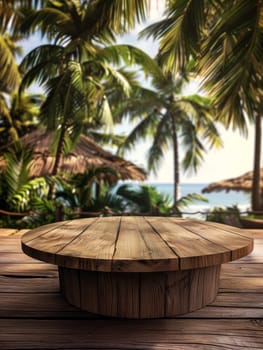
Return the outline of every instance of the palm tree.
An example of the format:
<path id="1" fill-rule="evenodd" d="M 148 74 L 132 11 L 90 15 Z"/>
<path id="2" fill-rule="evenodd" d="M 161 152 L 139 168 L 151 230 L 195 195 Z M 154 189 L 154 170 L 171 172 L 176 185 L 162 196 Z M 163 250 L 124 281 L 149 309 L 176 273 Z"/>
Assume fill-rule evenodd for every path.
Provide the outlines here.
<path id="1" fill-rule="evenodd" d="M 182 91 L 184 79 L 181 77 L 175 77 L 171 74 L 163 74 L 162 79 L 153 79 L 154 90 L 138 87 L 130 99 L 124 102 L 117 113 L 128 116 L 132 120 L 139 119 L 139 122 L 128 136 L 121 148 L 123 150 L 132 148 L 137 140 L 143 138 L 152 137 L 152 144 L 148 153 L 148 166 L 150 170 L 156 171 L 167 147 L 171 145 L 174 157 L 174 207 L 179 199 L 179 175 L 180 171 L 179 158 L 179 143 L 181 143 L 184 149 L 184 156 L 182 162 L 183 168 L 196 170 L 202 161 L 206 146 L 221 146 L 221 140 L 212 118 L 209 100 L 199 95 L 183 95 Z"/>
<path id="2" fill-rule="evenodd" d="M 28 11 L 35 8 L 44 2 L 43 0 L 34 0 L 30 1 L 26 0 L 0 0 L 0 91 L 8 93 L 14 91 L 18 86 L 21 79 L 16 61 L 16 55 L 22 53 L 21 48 L 16 45 L 17 42 L 22 39 L 21 26 L 22 15 L 23 11 Z"/>
<path id="3" fill-rule="evenodd" d="M 23 11 L 29 11 L 43 3 L 43 0 L 35 0 L 31 1 L 23 0 L 0 0 L 0 127 L 1 139 L 0 144 L 6 146 L 7 142 L 17 140 L 21 134 L 20 129 L 25 127 L 25 124 L 29 122 L 25 120 L 25 117 L 33 114 L 33 96 L 25 95 L 20 98 L 17 97 L 16 92 L 21 80 L 21 77 L 16 60 L 17 57 L 22 55 L 22 49 L 18 42 L 24 37 L 21 32 L 21 23 Z M 17 116 L 19 120 L 15 120 Z"/>
<path id="4" fill-rule="evenodd" d="M 34 94 L 24 93 L 19 96 L 18 93 L 14 93 L 8 96 L 8 101 L 4 94 L 0 94 L 0 139 L 0 146 L 2 146 L 6 149 L 7 145 L 17 140 L 24 135 L 29 132 L 39 127 L 39 117 L 40 107 L 44 97 L 40 94 Z"/>
<path id="5" fill-rule="evenodd" d="M 48 1 L 46 6 L 28 17 L 24 24 L 23 28 L 40 29 L 43 34 L 54 43 L 39 46 L 28 54 L 21 63 L 21 67 L 24 73 L 21 90 L 30 85 L 35 80 L 46 89 L 47 97 L 41 109 L 41 116 L 46 120 L 48 129 L 57 130 L 58 134 L 56 152 L 56 160 L 53 170 L 53 175 L 56 175 L 66 142 L 66 136 L 70 134 L 71 138 L 78 137 L 83 127 L 83 121 L 87 120 L 95 113 L 100 120 L 111 123 L 111 112 L 107 92 L 104 87 L 109 80 L 120 86 L 127 95 L 130 90 L 130 84 L 122 69 L 115 69 L 119 64 L 144 63 L 145 71 L 154 69 L 154 62 L 142 50 L 126 45 L 111 45 L 115 42 L 114 30 L 124 31 L 127 11 L 130 7 L 127 1 L 121 1 L 117 7 L 117 2 L 107 2 L 110 12 L 107 20 L 99 16 L 99 11 L 104 12 L 106 7 L 104 1 L 91 1 L 70 0 L 66 1 Z M 139 12 L 133 11 L 133 18 L 143 17 L 145 1 L 134 1 L 133 6 L 138 3 Z M 129 27 L 134 23 L 129 14 L 127 21 Z M 117 19 L 116 14 L 125 9 L 124 13 Z M 108 20 L 112 17 L 112 21 Z"/>
<path id="6" fill-rule="evenodd" d="M 260 178 L 261 138 L 262 85 L 263 24 L 263 5 L 260 0 L 254 1 L 245 0 L 213 1 L 202 0 L 198 1 L 189 0 L 185 1 L 169 1 L 166 10 L 166 18 L 154 24 L 145 30 L 143 34 L 160 40 L 160 50 L 163 64 L 167 70 L 179 71 L 184 68 L 190 58 L 195 57 L 197 73 L 203 78 L 203 86 L 209 89 L 218 112 L 217 119 L 223 121 L 227 127 L 237 128 L 246 134 L 248 121 L 255 121 L 254 173 L 252 197 L 252 210 L 259 210 L 263 208 L 263 202 L 259 184 Z"/>

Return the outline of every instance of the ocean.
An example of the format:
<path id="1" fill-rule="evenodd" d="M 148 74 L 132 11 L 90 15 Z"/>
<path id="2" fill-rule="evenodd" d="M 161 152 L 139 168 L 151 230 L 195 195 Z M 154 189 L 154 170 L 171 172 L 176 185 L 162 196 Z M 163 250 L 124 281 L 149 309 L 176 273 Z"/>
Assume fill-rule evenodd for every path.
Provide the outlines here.
<path id="1" fill-rule="evenodd" d="M 205 215 L 199 214 L 209 210 L 214 207 L 231 207 L 235 205 L 239 208 L 241 212 L 246 211 L 250 208 L 250 194 L 242 192 L 232 191 L 227 192 L 223 191 L 218 192 L 214 192 L 202 194 L 202 189 L 208 185 L 207 183 L 202 183 L 186 184 L 182 183 L 180 187 L 180 198 L 188 194 L 195 193 L 200 194 L 208 200 L 208 202 L 202 202 L 198 201 L 194 202 L 184 209 L 183 212 L 187 214 L 184 215 L 191 214 L 187 216 L 195 216 L 198 218 Z M 173 192 L 173 185 L 169 183 L 146 183 L 149 185 L 153 186 L 160 192 L 164 194 L 169 194 L 172 198 Z"/>

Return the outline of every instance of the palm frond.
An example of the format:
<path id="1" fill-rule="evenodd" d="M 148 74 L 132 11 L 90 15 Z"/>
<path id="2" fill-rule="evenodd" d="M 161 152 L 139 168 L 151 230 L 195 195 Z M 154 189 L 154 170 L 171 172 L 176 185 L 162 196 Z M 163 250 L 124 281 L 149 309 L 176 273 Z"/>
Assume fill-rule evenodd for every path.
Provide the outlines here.
<path id="1" fill-rule="evenodd" d="M 156 120 L 154 112 L 153 114 L 149 114 L 144 117 L 135 127 L 129 134 L 122 145 L 119 147 L 118 154 L 122 155 L 125 151 L 128 151 L 133 148 L 137 141 L 143 138 L 145 138 L 150 134 L 154 133 L 156 128 Z"/>
<path id="2" fill-rule="evenodd" d="M 23 20 L 23 15 L 27 10 L 27 12 L 31 10 L 36 9 L 44 4 L 45 0 L 34 0 L 30 1 L 26 0 L 1 0 L 0 7 L 1 5 L 0 16 L 0 32 L 11 31 L 15 35 L 21 32 L 21 24 Z"/>
<path id="3" fill-rule="evenodd" d="M 46 36 L 50 39 L 54 39 L 56 43 L 63 44 L 63 34 L 61 38 L 60 36 L 67 27 L 68 24 L 71 23 L 71 19 L 70 15 L 59 6 L 51 6 L 56 3 L 50 1 L 48 6 L 38 10 L 39 11 L 34 11 L 27 15 L 27 16 L 23 22 L 21 28 L 25 32 L 29 27 L 32 33 L 38 29 L 41 32 L 42 36 Z M 60 28 L 64 28 L 61 32 Z M 67 3 L 65 1 L 64 5 Z"/>
<path id="4" fill-rule="evenodd" d="M 0 90 L 5 92 L 9 92 L 17 88 L 20 82 L 21 77 L 18 68 L 15 58 L 9 46 L 5 37 L 4 36 L 0 36 Z"/>
<path id="5" fill-rule="evenodd" d="M 166 113 L 161 119 L 158 124 L 154 133 L 153 142 L 148 152 L 148 165 L 149 169 L 153 171 L 156 175 L 161 160 L 162 160 L 164 156 L 164 152 L 168 149 L 169 141 L 171 141 L 172 134 L 171 130 L 170 114 Z"/>
<path id="6" fill-rule="evenodd" d="M 4 154 L 7 164 L 4 175 L 7 184 L 8 190 L 8 198 L 12 198 L 14 194 L 18 192 L 21 187 L 28 181 L 29 177 L 29 164 L 31 160 L 31 150 L 25 150 L 20 143 L 15 143 L 14 147 Z"/>
<path id="7" fill-rule="evenodd" d="M 104 60 L 109 61 L 117 65 L 125 64 L 130 66 L 132 65 L 136 65 L 141 68 L 145 74 L 152 74 L 158 77 L 162 78 L 162 73 L 160 68 L 155 60 L 154 60 L 147 54 L 142 50 L 136 47 L 129 45 L 122 44 L 118 45 L 108 46 L 102 49 L 99 53 L 99 57 Z"/>
<path id="8" fill-rule="evenodd" d="M 121 89 L 127 97 L 128 96 L 129 96 L 131 89 L 130 83 L 129 82 L 126 78 L 126 76 L 122 74 L 122 71 L 115 68 L 108 64 L 103 63 L 105 64 L 103 64 L 106 74 L 105 79 L 110 79 L 111 83 L 112 83 L 115 85 L 119 85 Z"/>
<path id="9" fill-rule="evenodd" d="M 117 100 L 114 106 L 115 115 L 117 116 L 116 120 L 121 120 L 125 117 L 128 117 L 129 120 L 134 121 L 138 120 L 144 117 L 149 114 L 154 114 L 157 120 L 159 119 L 162 113 L 162 109 L 164 106 L 164 100 L 162 94 L 153 90 L 149 89 L 139 86 L 133 88 L 129 97 L 122 100 Z"/>
<path id="10" fill-rule="evenodd" d="M 71 62 L 61 76 L 49 80 L 49 81 L 46 85 L 47 97 L 41 109 L 41 116 L 47 123 L 48 129 L 55 130 L 62 122 L 66 122 L 69 127 L 71 125 L 75 115 L 76 115 L 86 107 L 86 98 L 83 89 L 82 70 L 81 65 L 75 62 Z"/>
<path id="11" fill-rule="evenodd" d="M 118 33 L 122 33 L 127 31 L 133 28 L 137 22 L 145 21 L 148 12 L 149 6 L 149 0 L 131 0 L 115 1 L 117 0 L 109 1 L 100 0 L 95 3 L 95 10 L 94 15 L 97 15 L 99 25 L 99 22 L 101 26 L 107 26 L 111 28 Z"/>
<path id="12" fill-rule="evenodd" d="M 21 70 L 23 75 L 23 79 L 20 87 L 20 91 L 22 91 L 29 86 L 34 82 L 37 82 L 41 85 L 45 84 L 49 79 L 54 77 L 59 74 L 59 69 L 63 66 L 61 61 L 64 53 L 64 48 L 60 46 L 54 45 L 41 45 L 35 49 L 30 52 L 22 61 L 20 65 Z M 61 62 L 61 66 L 57 63 Z"/>
<path id="13" fill-rule="evenodd" d="M 208 199 L 201 195 L 197 193 L 192 193 L 190 194 L 189 194 L 180 198 L 176 203 L 176 206 L 181 210 L 185 207 L 189 206 L 189 204 L 193 204 L 192 203 L 197 201 L 198 202 L 208 202 Z"/>
<path id="14" fill-rule="evenodd" d="M 191 56 L 195 57 L 201 42 L 201 32 L 204 25 L 204 16 L 205 0 L 196 1 L 194 0 L 180 0 L 168 2 L 167 8 L 165 12 L 165 19 L 162 20 L 151 25 L 141 32 L 140 36 L 148 37 L 153 36 L 154 39 L 160 40 L 160 59 L 162 63 L 167 71 L 175 71 L 177 72 L 183 70 Z"/>
<path id="15" fill-rule="evenodd" d="M 214 98 L 215 104 L 220 113 L 218 118 L 224 122 L 227 127 L 232 126 L 246 133 L 246 128 L 248 121 L 253 119 L 257 103 L 255 97 L 259 88 L 259 81 L 257 77 L 258 72 L 263 68 L 261 59 L 262 53 L 263 34 L 261 29 L 259 28 L 260 8 L 256 2 L 249 2 L 244 0 L 240 0 L 231 7 L 224 14 L 210 31 L 210 35 L 204 43 L 203 55 L 200 61 L 200 71 L 204 78 L 203 85 L 210 90 Z"/>
<path id="16" fill-rule="evenodd" d="M 10 203 L 13 209 L 14 209 L 20 212 L 24 212 L 30 209 L 30 205 L 32 201 L 33 201 L 37 198 L 39 199 L 45 197 L 47 197 L 49 190 L 49 186 L 46 181 L 43 177 L 42 177 L 34 179 L 28 180 L 28 182 L 21 186 L 15 194 L 14 193 L 11 199 L 10 198 Z"/>
<path id="17" fill-rule="evenodd" d="M 93 140 L 101 145 L 107 145 L 115 147 L 119 147 L 124 143 L 126 136 L 122 135 L 118 135 L 114 133 L 108 133 L 101 132 L 98 130 L 89 130 L 88 129 L 87 136 L 90 136 Z"/>
<path id="18" fill-rule="evenodd" d="M 113 124 L 114 126 L 110 105 L 106 96 L 104 96 L 99 106 L 98 107 L 98 116 L 99 120 L 101 120 L 104 126 L 108 129 L 112 131 L 113 129 Z"/>
<path id="19" fill-rule="evenodd" d="M 134 187 L 130 185 L 126 184 L 120 186 L 117 190 L 116 194 L 119 196 L 123 197 L 127 203 L 130 212 L 134 212 L 149 213 L 151 210 L 151 199 L 150 194 L 147 187 L 145 186 Z"/>
<path id="20" fill-rule="evenodd" d="M 182 143 L 184 147 L 184 155 L 182 163 L 184 168 L 184 170 L 193 170 L 196 172 L 198 168 L 201 164 L 204 158 L 205 147 L 198 136 L 198 133 L 194 124 L 193 125 L 190 121 L 188 122 L 183 124 L 182 127 Z"/>

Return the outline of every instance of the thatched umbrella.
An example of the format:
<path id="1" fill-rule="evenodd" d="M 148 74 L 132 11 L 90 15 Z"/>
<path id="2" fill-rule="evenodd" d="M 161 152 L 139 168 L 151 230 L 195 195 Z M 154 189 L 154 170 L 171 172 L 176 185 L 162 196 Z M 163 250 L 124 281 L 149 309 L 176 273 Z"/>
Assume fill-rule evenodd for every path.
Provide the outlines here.
<path id="1" fill-rule="evenodd" d="M 253 172 L 251 171 L 235 178 L 232 178 L 209 184 L 208 186 L 202 189 L 202 193 L 207 193 L 226 190 L 227 192 L 232 190 L 237 191 L 252 192 Z M 261 170 L 261 179 L 260 186 L 263 191 L 263 167 Z"/>
<path id="2" fill-rule="evenodd" d="M 105 150 L 91 139 L 83 135 L 81 135 L 79 140 L 75 146 L 62 160 L 59 171 L 70 173 L 84 173 L 88 168 L 109 167 L 116 171 L 119 175 L 110 174 L 106 174 L 105 177 L 110 183 L 114 183 L 120 179 L 125 180 L 129 179 L 133 180 L 142 181 L 146 179 L 146 174 L 143 169 L 128 161 Z M 54 138 L 52 133 L 48 133 L 38 130 L 36 130 L 24 136 L 21 140 L 23 144 L 31 148 L 33 152 L 33 159 L 30 165 L 30 176 L 34 177 L 50 175 L 54 166 L 55 158 L 53 154 L 51 153 L 50 148 Z M 5 166 L 5 162 L 3 158 L 0 161 L 0 168 Z"/>

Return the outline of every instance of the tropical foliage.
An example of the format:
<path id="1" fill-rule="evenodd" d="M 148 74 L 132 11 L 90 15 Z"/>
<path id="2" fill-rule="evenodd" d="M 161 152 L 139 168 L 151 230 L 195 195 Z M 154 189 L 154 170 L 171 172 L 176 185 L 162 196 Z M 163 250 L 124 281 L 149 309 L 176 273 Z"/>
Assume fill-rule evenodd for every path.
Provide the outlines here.
<path id="1" fill-rule="evenodd" d="M 193 200 L 202 200 L 200 196 L 194 194 L 180 199 L 178 193 L 181 169 L 196 170 L 203 160 L 206 150 L 222 144 L 214 121 L 222 122 L 227 128 L 232 127 L 246 134 L 248 123 L 255 122 L 256 140 L 254 167 L 253 209 L 263 208 L 263 201 L 260 197 L 259 180 L 261 135 L 262 76 L 263 19 L 262 2 L 245 0 L 215 1 L 176 0 L 166 1 L 165 17 L 144 30 L 142 34 L 159 40 L 159 52 L 154 60 L 137 47 L 116 44 L 116 37 L 125 33 L 146 19 L 152 1 L 144 0 L 55 0 L 0 0 L 0 147 L 3 166 L 0 177 L 1 212 L 9 215 L 2 216 L 2 225 L 32 226 L 83 215 L 110 215 L 133 212 L 150 215 L 182 215 L 184 208 Z M 107 168 L 87 169 L 86 173 L 73 175 L 58 173 L 60 160 L 75 144 L 82 132 L 105 144 L 118 145 L 122 150 L 132 148 L 139 139 L 151 137 L 152 143 L 149 150 L 148 169 L 156 172 L 167 148 L 172 147 L 174 155 L 174 201 L 149 186 L 132 187 L 127 185 L 113 187 L 105 181 L 106 175 L 114 170 Z M 15 142 L 22 136 L 39 126 L 55 133 L 53 149 L 56 158 L 51 177 L 34 179 L 30 177 L 31 153 Z M 202 88 L 208 90 L 211 98 L 198 95 L 187 95 L 183 93 L 184 82 L 189 79 L 189 67 L 201 80 Z M 21 55 L 20 40 L 31 36 L 37 32 L 40 44 L 25 56 L 18 67 L 17 58 Z M 130 121 L 138 123 L 132 132 L 126 137 L 113 134 L 114 123 L 121 123 L 124 117 Z M 43 96 L 26 92 L 35 82 L 45 91 Z M 134 71 L 135 66 L 148 79 L 148 87 L 143 86 Z M 14 148 L 6 148 L 11 144 L 15 144 Z"/>
<path id="2" fill-rule="evenodd" d="M 19 95 L 17 93 L 13 93 L 8 96 L 8 98 L 3 95 L 4 94 L 0 95 L 1 100 L 0 105 L 1 105 L 0 114 L 0 147 L 6 146 L 6 145 L 19 140 L 19 138 L 23 136 L 29 132 L 39 127 L 39 119 L 40 107 L 43 100 L 43 95 L 39 94 L 32 94 L 26 93 Z"/>
<path id="3" fill-rule="evenodd" d="M 129 212 L 142 214 L 147 215 L 153 215 L 157 216 L 172 215 L 181 217 L 184 209 L 191 203 L 198 201 L 207 201 L 204 197 L 198 194 L 190 194 L 180 198 L 174 203 L 171 197 L 167 194 L 163 194 L 154 187 L 149 185 L 137 185 L 139 186 L 124 184 L 119 187 L 116 192 L 116 195 L 123 199 L 125 211 L 129 213 Z"/>
<path id="4" fill-rule="evenodd" d="M 254 179 L 253 184 L 252 207 L 255 211 L 263 208 L 263 203 L 259 183 L 260 178 L 261 142 L 262 79 L 263 29 L 263 5 L 261 1 L 237 0 L 224 1 L 192 0 L 167 1 L 167 7 L 164 19 L 150 26 L 144 31 L 142 35 L 151 36 L 160 40 L 160 59 L 164 67 L 168 71 L 172 70 L 176 72 L 184 70 L 189 60 L 194 58 L 196 62 L 196 72 L 202 79 L 202 86 L 207 89 L 213 98 L 214 104 L 217 109 L 217 120 L 223 121 L 227 128 L 231 126 L 246 133 L 248 122 L 255 121 Z"/>
<path id="5" fill-rule="evenodd" d="M 41 199 L 46 198 L 49 190 L 49 185 L 45 178 L 40 177 L 35 179 L 30 179 L 29 174 L 29 165 L 32 160 L 30 150 L 26 150 L 20 143 L 15 143 L 15 145 L 7 151 L 4 155 L 6 163 L 5 171 L 0 176 L 1 213 L 3 214 L 13 215 L 13 222 L 16 217 L 22 217 L 29 214 L 33 210 L 34 204 L 33 204 L 36 199 Z M 10 226 L 12 221 L 10 217 L 7 221 Z"/>
<path id="6" fill-rule="evenodd" d="M 239 209 L 236 205 L 233 205 L 235 206 L 223 208 L 225 207 L 215 207 L 210 210 L 207 214 L 206 216 L 206 220 L 209 221 L 217 222 L 230 225 L 233 226 L 241 227 L 242 226 L 240 221 L 241 215 Z"/>
<path id="7" fill-rule="evenodd" d="M 109 80 L 114 85 L 120 86 L 127 97 L 130 91 L 130 83 L 127 79 L 128 75 L 116 66 L 122 63 L 126 65 L 137 63 L 147 71 L 155 68 L 154 61 L 138 48 L 126 45 L 112 45 L 115 41 L 115 30 L 123 31 L 122 24 L 122 18 L 128 9 L 133 10 L 126 20 L 129 28 L 137 17 L 144 17 L 144 2 L 138 1 L 135 11 L 127 2 L 128 8 L 124 7 L 125 1 L 120 2 L 121 6 L 114 9 L 115 16 L 104 21 L 98 11 L 106 11 L 102 1 L 93 2 L 76 0 L 78 1 L 47 1 L 46 6 L 28 16 L 24 22 L 22 28 L 33 30 L 38 29 L 52 43 L 39 46 L 31 51 L 23 60 L 21 64 L 23 75 L 21 90 L 36 81 L 44 87 L 47 97 L 41 109 L 41 116 L 48 129 L 57 131 L 57 142 L 56 159 L 53 170 L 53 175 L 57 174 L 67 136 L 73 138 L 79 136 L 84 123 L 91 115 L 108 126 L 112 125 L 112 118 L 107 89 L 104 88 Z M 121 13 L 120 17 L 115 17 L 116 13 Z M 108 8 L 111 12 L 111 4 Z"/>

